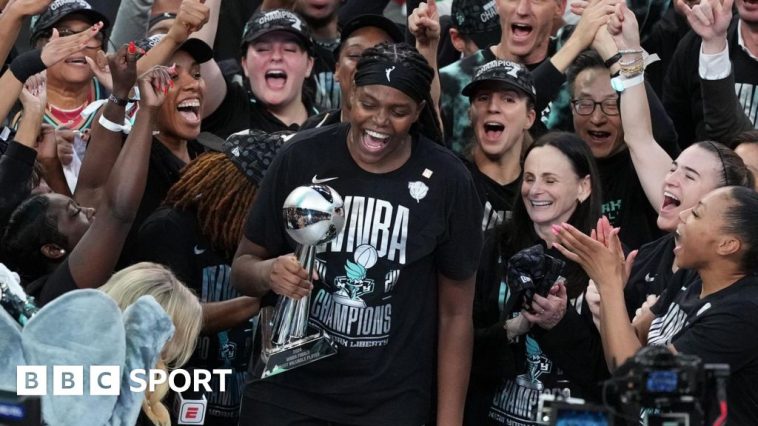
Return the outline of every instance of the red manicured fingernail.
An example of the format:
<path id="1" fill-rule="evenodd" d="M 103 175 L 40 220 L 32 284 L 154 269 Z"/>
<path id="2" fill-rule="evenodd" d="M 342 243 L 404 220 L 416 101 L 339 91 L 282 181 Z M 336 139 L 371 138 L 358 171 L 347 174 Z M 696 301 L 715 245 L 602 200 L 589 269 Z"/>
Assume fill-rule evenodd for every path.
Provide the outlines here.
<path id="1" fill-rule="evenodd" d="M 136 52 L 136 46 L 134 42 L 135 41 L 130 41 L 128 47 L 128 53 L 131 54 L 135 54 Z"/>
<path id="2" fill-rule="evenodd" d="M 170 87 L 173 88 L 174 86 L 173 80 L 169 80 Z"/>

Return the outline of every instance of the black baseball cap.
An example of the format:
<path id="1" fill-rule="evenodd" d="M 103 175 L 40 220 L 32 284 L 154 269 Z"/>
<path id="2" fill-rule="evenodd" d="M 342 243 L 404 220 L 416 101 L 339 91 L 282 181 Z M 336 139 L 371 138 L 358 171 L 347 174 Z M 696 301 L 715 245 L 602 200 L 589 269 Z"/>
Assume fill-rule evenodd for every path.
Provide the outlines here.
<path id="1" fill-rule="evenodd" d="M 31 39 L 32 45 L 39 38 L 42 33 L 51 28 L 61 20 L 72 14 L 78 14 L 90 19 L 93 24 L 102 21 L 104 25 L 101 31 L 106 30 L 110 24 L 109 20 L 101 13 L 96 10 L 85 0 L 54 0 L 44 12 L 32 18 L 31 33 Z"/>
<path id="2" fill-rule="evenodd" d="M 368 27 L 376 27 L 388 34 L 394 43 L 400 43 L 406 41 L 403 32 L 398 25 L 389 19 L 381 15 L 371 14 L 363 14 L 355 17 L 351 19 L 341 27 L 340 36 L 340 42 L 333 52 L 336 59 L 345 41 L 349 38 L 351 34 L 360 29 Z"/>
<path id="3" fill-rule="evenodd" d="M 529 97 L 533 103 L 536 102 L 536 90 L 533 79 L 530 72 L 523 65 L 505 60 L 497 60 L 488 62 L 477 69 L 475 75 L 470 83 L 462 89 L 463 96 L 471 97 L 482 84 L 495 82 L 505 88 L 515 89 L 523 93 Z"/>
<path id="4" fill-rule="evenodd" d="M 244 49 L 248 43 L 252 42 L 264 35 L 276 31 L 282 31 L 290 33 L 296 36 L 306 50 L 312 55 L 314 54 L 314 44 L 310 34 L 310 30 L 304 20 L 295 13 L 284 9 L 276 9 L 267 11 L 260 11 L 252 15 L 246 24 L 243 30 L 241 47 Z"/>
<path id="5" fill-rule="evenodd" d="M 178 47 L 177 51 L 181 50 L 186 52 L 196 60 L 200 64 L 213 59 L 213 49 L 203 41 L 195 38 L 189 38 Z M 137 47 L 141 48 L 147 52 L 158 44 L 165 36 L 165 34 L 155 34 L 155 35 L 142 39 L 136 42 Z"/>
<path id="6" fill-rule="evenodd" d="M 268 168 L 276 155 L 284 144 L 294 135 L 294 131 L 282 131 L 270 133 L 260 130 L 249 129 L 231 135 L 223 142 L 222 150 L 237 168 L 240 172 L 244 174 L 251 183 L 258 185 L 262 180 Z"/>
<path id="7" fill-rule="evenodd" d="M 501 29 L 496 8 L 495 0 L 454 0 L 451 7 L 451 15 L 453 24 L 461 34 L 469 38 L 475 42 L 480 49 L 499 43 L 501 36 Z"/>

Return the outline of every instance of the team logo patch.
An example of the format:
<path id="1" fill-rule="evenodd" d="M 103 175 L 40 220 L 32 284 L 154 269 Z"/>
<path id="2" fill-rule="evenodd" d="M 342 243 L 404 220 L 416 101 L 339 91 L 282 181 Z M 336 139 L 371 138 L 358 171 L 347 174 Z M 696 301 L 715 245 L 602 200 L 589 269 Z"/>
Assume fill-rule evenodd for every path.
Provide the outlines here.
<path id="1" fill-rule="evenodd" d="M 408 184 L 410 196 L 415 199 L 417 203 L 426 196 L 429 189 L 427 185 L 420 181 L 415 181 Z"/>

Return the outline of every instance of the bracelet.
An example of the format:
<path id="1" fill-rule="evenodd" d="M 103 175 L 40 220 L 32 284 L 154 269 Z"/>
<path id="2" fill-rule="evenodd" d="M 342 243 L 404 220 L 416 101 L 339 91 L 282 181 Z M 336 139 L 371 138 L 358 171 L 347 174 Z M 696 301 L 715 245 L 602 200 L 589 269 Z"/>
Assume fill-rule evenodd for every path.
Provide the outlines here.
<path id="1" fill-rule="evenodd" d="M 98 122 L 101 126 L 110 131 L 120 133 L 124 132 L 125 129 L 123 125 L 118 124 L 107 119 L 104 114 L 101 114 L 98 120 Z"/>
<path id="2" fill-rule="evenodd" d="M 619 50 L 619 54 L 623 55 L 630 54 L 642 54 L 644 50 L 640 49 L 621 49 L 623 50 Z"/>
<path id="3" fill-rule="evenodd" d="M 617 92 L 622 92 L 625 90 L 640 84 L 644 82 L 644 74 L 641 73 L 632 77 L 628 77 L 622 76 L 611 79 L 611 85 L 613 89 Z"/>
<path id="4" fill-rule="evenodd" d="M 117 98 L 114 94 L 110 94 L 110 95 L 107 100 L 119 106 L 124 107 L 131 101 L 127 98 L 128 99 Z"/>
<path id="5" fill-rule="evenodd" d="M 23 53 L 16 57 L 10 65 L 9 68 L 12 73 L 20 82 L 25 83 L 28 78 L 43 71 L 47 68 L 41 58 L 41 49 L 34 49 Z"/>
<path id="6" fill-rule="evenodd" d="M 638 65 L 627 67 L 622 66 L 621 68 L 621 72 L 620 74 L 624 77 L 629 78 L 642 74 L 644 70 L 644 63 L 639 63 Z"/>
<path id="7" fill-rule="evenodd" d="M 620 51 L 605 61 L 604 64 L 607 68 L 610 68 L 622 58 L 622 54 Z"/>

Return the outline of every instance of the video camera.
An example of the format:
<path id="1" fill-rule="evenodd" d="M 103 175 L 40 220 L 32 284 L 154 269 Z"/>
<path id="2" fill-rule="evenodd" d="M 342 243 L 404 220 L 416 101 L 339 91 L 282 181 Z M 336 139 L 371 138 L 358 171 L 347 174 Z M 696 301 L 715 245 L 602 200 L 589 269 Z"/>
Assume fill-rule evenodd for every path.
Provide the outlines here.
<path id="1" fill-rule="evenodd" d="M 729 375 L 729 367 L 725 364 L 703 364 L 699 357 L 693 355 L 675 354 L 663 346 L 645 346 L 634 357 L 618 368 L 613 378 L 608 381 L 604 389 L 604 398 L 616 400 L 617 412 L 624 413 L 626 418 L 636 418 L 646 425 L 669 425 L 676 426 L 710 424 L 720 415 L 720 402 L 726 402 L 726 381 Z"/>

